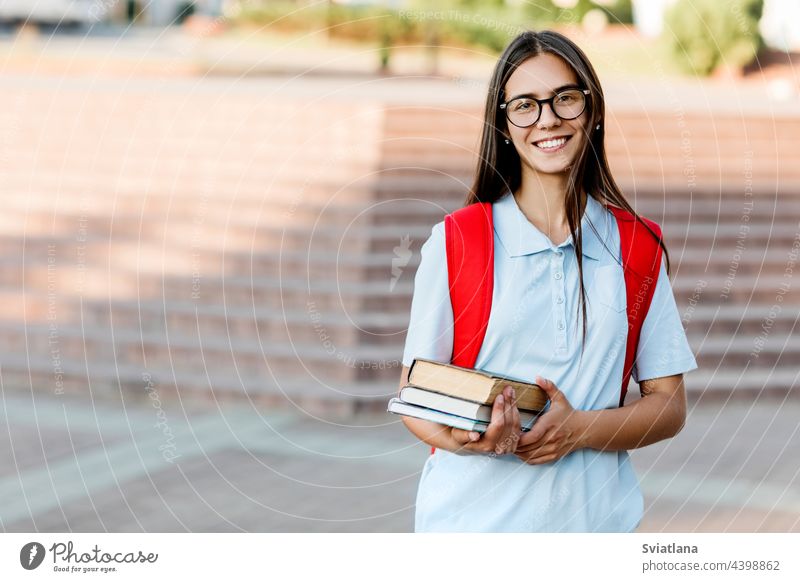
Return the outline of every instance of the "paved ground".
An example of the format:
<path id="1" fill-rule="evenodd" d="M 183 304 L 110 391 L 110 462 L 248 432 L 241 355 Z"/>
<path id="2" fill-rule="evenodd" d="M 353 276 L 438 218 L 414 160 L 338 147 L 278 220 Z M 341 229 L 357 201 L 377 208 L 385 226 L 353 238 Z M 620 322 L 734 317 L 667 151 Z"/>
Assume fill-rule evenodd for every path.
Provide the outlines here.
<path id="1" fill-rule="evenodd" d="M 32 397 L 4 391 L 0 421 L 0 524 L 5 532 L 39 531 L 54 532 L 119 531 L 396 532 L 412 531 L 415 490 L 428 449 L 414 439 L 392 415 L 363 416 L 338 423 L 293 413 L 256 411 L 243 406 L 222 406 L 217 412 L 182 410 L 180 403 L 159 403 L 159 407 L 114 405 L 66 397 Z M 800 450 L 800 402 L 710 403 L 692 409 L 686 429 L 674 440 L 633 453 L 646 496 L 646 515 L 640 531 L 743 532 L 800 532 L 800 465 L 795 451 Z"/>

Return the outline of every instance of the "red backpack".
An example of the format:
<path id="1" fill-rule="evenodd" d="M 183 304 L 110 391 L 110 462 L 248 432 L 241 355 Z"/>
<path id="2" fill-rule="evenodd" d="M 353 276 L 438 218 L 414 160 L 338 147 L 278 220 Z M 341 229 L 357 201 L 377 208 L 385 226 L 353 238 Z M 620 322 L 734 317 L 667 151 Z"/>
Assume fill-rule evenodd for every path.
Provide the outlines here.
<path id="1" fill-rule="evenodd" d="M 487 329 L 492 302 L 494 270 L 494 235 L 491 203 L 483 202 L 461 208 L 445 217 L 445 232 L 449 285 L 454 321 L 454 337 L 451 363 L 468 368 L 474 367 Z M 619 406 L 623 405 L 630 378 L 642 325 L 650 305 L 660 270 L 662 251 L 660 244 L 661 228 L 649 219 L 642 218 L 657 235 L 657 239 L 630 213 L 620 208 L 605 206 L 615 215 L 620 235 L 622 264 L 626 286 L 628 333 Z"/>

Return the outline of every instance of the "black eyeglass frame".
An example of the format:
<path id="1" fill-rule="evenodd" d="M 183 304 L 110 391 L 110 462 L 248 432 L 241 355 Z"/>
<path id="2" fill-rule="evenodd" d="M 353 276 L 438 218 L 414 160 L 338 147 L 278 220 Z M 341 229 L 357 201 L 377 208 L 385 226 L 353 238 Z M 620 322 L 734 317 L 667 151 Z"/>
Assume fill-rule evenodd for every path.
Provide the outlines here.
<path id="1" fill-rule="evenodd" d="M 538 122 L 541 116 L 545 104 L 549 105 L 554 115 L 560 119 L 565 120 L 570 120 L 575 119 L 581 115 L 586 109 L 588 103 L 588 99 L 584 98 L 584 107 L 578 114 L 573 117 L 564 117 L 558 114 L 555 109 L 553 103 L 558 96 L 566 92 L 578 90 L 588 97 L 592 92 L 588 89 L 581 89 L 578 87 L 571 87 L 561 91 L 546 99 L 539 99 L 529 96 L 517 97 L 506 102 L 500 104 L 499 108 L 505 111 L 506 119 L 511 123 L 517 127 L 524 128 L 530 127 Z M 520 99 L 529 99 L 535 101 L 539 107 L 539 111 L 536 119 L 528 125 L 519 125 L 515 123 L 509 118 L 507 106 L 514 101 Z"/>

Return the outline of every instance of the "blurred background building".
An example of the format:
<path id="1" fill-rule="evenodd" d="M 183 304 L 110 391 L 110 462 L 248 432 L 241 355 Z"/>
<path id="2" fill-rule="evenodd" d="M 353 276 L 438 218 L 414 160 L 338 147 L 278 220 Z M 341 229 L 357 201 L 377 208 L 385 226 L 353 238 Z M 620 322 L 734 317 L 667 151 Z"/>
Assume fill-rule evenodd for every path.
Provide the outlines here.
<path id="1" fill-rule="evenodd" d="M 0 4 L 0 20 L 8 22 L 22 22 L 65 25 L 72 24 L 91 24 L 101 22 L 123 23 L 134 22 L 155 26 L 164 26 L 181 23 L 189 16 L 196 13 L 214 16 L 221 14 L 224 0 L 38 0 L 34 2 L 27 0 L 4 0 Z"/>

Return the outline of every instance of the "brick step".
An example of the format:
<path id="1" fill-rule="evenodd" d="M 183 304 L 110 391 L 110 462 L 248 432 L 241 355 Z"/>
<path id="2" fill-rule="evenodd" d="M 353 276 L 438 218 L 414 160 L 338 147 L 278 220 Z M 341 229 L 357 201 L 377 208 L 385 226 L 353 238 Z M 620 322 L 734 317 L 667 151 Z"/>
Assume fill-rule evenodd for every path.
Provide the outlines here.
<path id="1" fill-rule="evenodd" d="M 303 307 L 309 299 L 317 301 L 323 309 L 341 304 L 347 309 L 388 310 L 408 308 L 413 281 L 410 273 L 402 275 L 391 290 L 387 281 L 368 281 L 358 282 L 285 277 L 279 278 L 259 275 L 232 275 L 224 277 L 176 275 L 172 273 L 125 271 L 117 266 L 101 268 L 88 265 L 80 269 L 48 269 L 47 265 L 25 266 L 24 278 L 19 268 L 0 271 L 0 286 L 23 286 L 27 289 L 44 289 L 50 286 L 62 293 L 81 293 L 87 297 L 109 296 L 115 298 L 159 296 L 178 299 L 196 298 L 199 303 L 216 302 L 218 297 L 225 297 L 228 303 L 262 304 L 282 308 Z M 712 297 L 725 291 L 728 302 L 749 301 L 774 302 L 776 290 L 787 281 L 782 275 L 754 275 L 739 273 L 734 278 L 720 274 L 704 274 L 703 279 L 707 285 L 705 292 Z M 697 278 L 681 277 L 671 283 L 677 296 L 691 296 L 697 284 Z M 785 295 L 785 302 L 793 304 L 799 299 L 796 293 Z"/>
<path id="2" fill-rule="evenodd" d="M 50 216 L 38 213 L 17 218 L 12 210 L 0 217 L 0 244 L 6 256 L 23 256 L 43 260 L 51 254 L 75 261 L 79 246 L 84 261 L 107 261 L 120 257 L 142 263 L 143 268 L 164 268 L 174 263 L 179 270 L 182 264 L 201 262 L 221 266 L 223 256 L 237 262 L 237 267 L 227 266 L 227 272 L 242 265 L 249 271 L 251 262 L 258 267 L 278 264 L 278 258 L 282 256 L 302 258 L 301 252 L 313 254 L 306 264 L 321 263 L 320 253 L 330 257 L 330 265 L 378 264 L 382 260 L 363 256 L 370 243 L 363 229 L 379 230 L 367 220 L 341 224 L 322 221 L 316 228 L 314 223 L 283 222 L 255 223 L 248 219 L 194 223 L 191 219 L 165 222 L 124 217 L 91 219 L 79 216 Z M 391 249 L 401 244 L 401 235 Z M 390 257 L 386 265 L 392 265 Z"/>
<path id="3" fill-rule="evenodd" d="M 200 276 L 196 278 L 171 274 L 137 272 L 87 266 L 83 269 L 57 270 L 48 272 L 46 265 L 25 268 L 24 278 L 19 270 L 0 271 L 0 286 L 43 291 L 50 289 L 58 295 L 79 295 L 87 299 L 111 298 L 110 300 L 161 297 L 164 301 L 193 300 L 199 305 L 216 305 L 222 302 L 227 304 L 258 305 L 273 309 L 305 309 L 310 300 L 321 310 L 343 309 L 350 313 L 360 311 L 366 301 L 376 300 L 381 304 L 374 310 L 384 310 L 392 306 L 406 312 L 410 306 L 410 283 L 400 280 L 390 293 L 386 281 L 372 282 L 323 281 L 305 279 L 239 275 L 222 277 Z"/>
<path id="4" fill-rule="evenodd" d="M 52 260 L 55 270 L 80 269 L 90 266 L 103 269 L 111 265 L 123 265 L 119 270 L 204 276 L 249 275 L 351 281 L 386 281 L 388 293 L 393 280 L 413 277 L 420 260 L 420 240 L 409 244 L 410 256 L 400 256 L 399 251 L 351 254 L 347 252 L 290 250 L 264 251 L 237 250 L 223 251 L 218 247 L 199 245 L 191 249 L 177 248 L 149 240 L 132 241 L 119 236 L 110 242 L 93 237 L 78 254 L 78 243 L 72 240 L 55 239 L 41 240 L 12 239 L 0 242 L 5 258 L 0 258 L 0 270 L 22 274 L 23 268 L 40 266 Z M 671 247 L 671 271 L 673 276 L 702 278 L 709 273 L 734 277 L 741 275 L 776 275 L 785 273 L 789 259 L 789 248 L 738 248 L 729 244 L 725 246 L 717 245 L 713 250 Z"/>
<path id="5" fill-rule="evenodd" d="M 365 370 L 370 372 L 370 378 L 379 379 L 386 370 L 368 370 L 372 363 L 398 361 L 402 356 L 394 346 L 348 346 L 340 337 L 328 347 L 321 341 L 302 344 L 283 337 L 227 337 L 199 328 L 195 335 L 186 335 L 120 328 L 89 328 L 84 326 L 63 324 L 52 330 L 47 323 L 38 324 L 0 323 L 0 348 L 3 354 L 23 353 L 38 358 L 56 357 L 61 361 L 84 362 L 90 367 L 95 363 L 116 363 L 174 370 L 178 372 L 196 372 L 200 365 L 207 369 L 227 370 L 230 375 L 239 374 L 255 376 L 273 374 L 281 378 L 296 378 L 302 370 L 326 381 L 351 381 L 364 376 Z"/>
<path id="6" fill-rule="evenodd" d="M 443 217 L 446 212 L 439 206 L 422 199 L 414 201 L 407 200 L 371 202 L 373 187 L 368 184 L 354 184 L 347 187 L 360 192 L 363 198 L 356 201 L 321 200 L 321 194 L 331 195 L 336 189 L 331 186 L 312 184 L 300 191 L 262 191 L 258 197 L 222 196 L 216 194 L 206 197 L 195 192 L 190 196 L 150 192 L 145 195 L 138 193 L 117 193 L 113 196 L 94 194 L 88 194 L 75 197 L 49 192 L 29 192 L 23 198 L 7 194 L 0 196 L 4 209 L 17 215 L 43 213 L 48 216 L 95 219 L 142 222 L 152 221 L 156 217 L 162 217 L 164 222 L 201 220 L 218 222 L 239 221 L 256 224 L 277 220 L 301 222 L 312 225 L 317 222 L 350 224 L 355 220 L 380 222 L 406 223 L 429 217 Z M 448 204 L 453 210 L 461 206 L 463 196 L 455 196 Z M 319 195 L 304 197 L 313 188 Z"/>
<path id="7" fill-rule="evenodd" d="M 793 342 L 794 334 L 780 334 L 772 331 L 767 337 L 764 344 L 760 343 L 762 339 L 760 335 L 728 337 L 721 336 L 704 338 L 701 342 L 694 337 L 689 338 L 695 352 L 695 357 L 699 368 L 710 369 L 738 370 L 755 368 L 770 369 L 789 367 L 795 367 L 793 363 L 800 360 L 800 347 Z"/>
<path id="8" fill-rule="evenodd" d="M 202 403 L 208 405 L 215 405 L 220 402 L 248 402 L 270 410 L 285 409 L 299 410 L 319 416 L 354 413 L 363 411 L 384 412 L 390 397 L 396 394 L 401 368 L 390 368 L 387 374 L 388 380 L 364 382 L 331 382 L 313 378 L 275 378 L 269 374 L 258 375 L 232 374 L 228 370 L 204 369 L 199 365 L 195 371 L 175 371 L 169 368 L 157 368 L 126 364 L 93 363 L 88 369 L 84 362 L 62 361 L 56 374 L 51 359 L 29 358 L 9 355 L 4 358 L 2 372 L 3 390 L 30 393 L 32 385 L 38 393 L 65 394 L 103 399 L 119 400 L 120 394 L 129 402 L 148 402 L 150 392 L 155 390 L 161 399 L 177 399 L 188 404 Z"/>
<path id="9" fill-rule="evenodd" d="M 349 184 L 367 183 L 374 180 L 373 172 L 376 165 L 349 167 L 345 164 L 331 168 L 306 162 L 302 164 L 287 165 L 265 176 L 243 173 L 201 173 L 191 168 L 173 168 L 170 173 L 149 172 L 143 169 L 133 170 L 126 168 L 97 171 L 91 168 L 70 168 L 59 171 L 16 167 L 11 171 L 5 172 L 2 191 L 10 193 L 36 191 L 69 193 L 75 195 L 92 190 L 101 192 L 134 191 L 144 194 L 151 192 L 163 192 L 169 195 L 189 195 L 193 192 L 233 198 L 237 197 L 265 195 L 271 191 L 300 191 L 308 185 L 316 183 L 328 185 L 342 197 L 346 196 Z"/>
<path id="10" fill-rule="evenodd" d="M 796 222 L 791 217 L 800 215 L 800 197 L 783 196 L 777 200 L 754 196 L 755 200 L 744 223 L 743 217 L 747 211 L 744 199 L 733 197 L 711 201 L 700 201 L 692 199 L 685 202 L 672 200 L 650 200 L 639 198 L 634 208 L 638 213 L 658 222 L 682 222 L 692 225 L 697 222 L 715 224 L 768 224 Z"/>
<path id="11" fill-rule="evenodd" d="M 267 235 L 228 232 L 207 234 L 187 240 L 173 230 L 166 236 L 137 240 L 117 234 L 111 239 L 92 236 L 80 242 L 68 234 L 57 237 L 36 238 L 0 237 L 0 248 L 6 258 L 0 260 L 0 269 L 8 276 L 21 275 L 24 268 L 34 272 L 52 262 L 52 270 L 62 272 L 90 267 L 107 272 L 138 270 L 147 274 L 168 274 L 200 277 L 246 275 L 291 277 L 300 279 L 357 281 L 364 280 L 384 281 L 388 287 L 391 280 L 412 278 L 420 259 L 419 250 L 431 232 L 427 227 L 403 243 L 404 234 L 381 233 L 389 237 L 370 240 L 352 229 L 345 235 L 316 233 L 312 240 L 304 238 L 302 229 Z M 665 230 L 673 274 L 685 279 L 716 275 L 735 279 L 742 275 L 762 276 L 782 274 L 789 264 L 792 245 L 797 243 L 776 230 L 746 239 L 743 249 L 736 238 L 693 237 L 685 241 Z M 757 245 L 767 243 L 759 238 L 775 235 L 767 247 Z M 375 251 L 366 251 L 366 245 L 372 245 Z"/>
<path id="12" fill-rule="evenodd" d="M 153 223 L 146 228 L 138 225 L 122 223 L 111 232 L 92 232 L 86 223 L 85 236 L 76 226 L 82 226 L 74 220 L 54 223 L 60 228 L 56 235 L 32 236 L 26 230 L 26 226 L 6 217 L 5 233 L 0 239 L 9 253 L 19 248 L 22 240 L 27 251 L 46 248 L 48 244 L 75 246 L 81 233 L 83 246 L 116 244 L 131 246 L 152 244 L 156 247 L 178 252 L 202 249 L 214 252 L 254 252 L 258 249 L 273 249 L 277 251 L 335 252 L 340 255 L 347 253 L 395 253 L 395 249 L 406 237 L 411 248 L 416 249 L 430 237 L 433 224 L 376 224 L 354 222 L 348 225 L 321 223 L 312 227 L 305 224 L 264 225 L 233 222 L 229 224 Z M 791 249 L 800 231 L 794 219 L 775 223 L 752 223 L 742 224 L 698 222 L 688 225 L 679 221 L 665 221 L 661 223 L 668 249 L 676 259 L 688 251 L 699 253 L 710 248 L 717 263 L 729 260 L 738 247 L 744 256 L 764 249 L 771 258 Z M 37 220 L 52 223 L 52 218 L 39 215 Z M 691 258 L 701 261 L 696 254 Z"/>
<path id="13" fill-rule="evenodd" d="M 172 159 L 182 165 L 192 159 L 191 154 L 216 154 L 213 168 L 248 169 L 260 171 L 282 159 L 301 158 L 308 156 L 318 159 L 331 158 L 334 151 L 347 150 L 347 161 L 358 161 L 369 164 L 376 158 L 376 149 L 365 139 L 378 139 L 379 128 L 348 128 L 337 135 L 327 134 L 324 140 L 298 134 L 297 129 L 283 128 L 276 124 L 268 131 L 261 132 L 243 131 L 232 125 L 225 127 L 196 126 L 192 132 L 182 134 L 151 127 L 126 135 L 114 134 L 107 126 L 96 133 L 86 126 L 59 136 L 55 127 L 51 128 L 49 120 L 47 124 L 32 129 L 31 133 L 25 133 L 22 126 L 18 127 L 20 148 L 8 153 L 25 166 L 36 165 L 43 161 L 62 162 L 67 159 L 74 166 L 98 167 L 103 164 L 110 164 L 109 160 L 124 161 L 124 165 L 157 167 L 166 160 Z M 315 128 L 316 133 L 327 128 Z M 40 139 L 46 135 L 52 139 Z"/>
<path id="14" fill-rule="evenodd" d="M 300 310 L 270 309 L 257 305 L 227 304 L 221 301 L 215 304 L 200 304 L 190 301 L 149 299 L 133 300 L 93 300 L 67 296 L 49 297 L 47 292 L 11 289 L 0 289 L 0 321 L 40 323 L 53 318 L 58 322 L 72 325 L 78 323 L 89 328 L 118 329 L 196 335 L 199 329 L 223 337 L 246 337 L 257 343 L 288 335 L 292 341 L 304 344 L 325 344 L 327 340 L 337 343 L 345 342 L 354 345 L 389 345 L 402 347 L 408 322 L 408 313 L 369 313 L 347 312 L 340 309 L 321 310 L 313 301 Z"/>
<path id="15" fill-rule="evenodd" d="M 337 338 L 351 334 L 359 344 L 398 345 L 404 343 L 409 312 L 375 312 L 347 313 L 340 309 L 320 311 L 315 304 L 308 304 L 298 310 L 266 308 L 257 304 L 237 305 L 221 301 L 216 304 L 199 304 L 193 301 L 148 299 L 134 300 L 90 300 L 68 295 L 50 296 L 43 290 L 0 289 L 0 319 L 8 321 L 43 321 L 52 312 L 60 322 L 82 322 L 84 326 L 113 327 L 150 331 L 168 330 L 181 334 L 195 334 L 201 321 L 203 329 L 224 335 L 251 335 L 268 339 L 272 333 L 289 331 L 293 340 L 303 343 L 323 341 L 323 337 Z M 693 342 L 698 345 L 707 337 L 757 336 L 763 331 L 762 326 L 769 324 L 770 333 L 789 334 L 796 332 L 798 308 L 793 308 L 771 313 L 772 305 L 703 305 L 709 295 L 698 295 L 693 306 L 684 298 L 678 298 L 679 312 Z"/>
<path id="16" fill-rule="evenodd" d="M 738 399 L 746 401 L 753 401 L 758 397 L 781 398 L 796 398 L 796 392 L 798 377 L 796 367 L 780 367 L 775 369 L 765 370 L 759 368 L 750 370 L 710 369 L 699 368 L 685 375 L 685 383 L 687 394 L 692 401 L 705 400 L 715 401 L 720 400 Z M 629 391 L 637 391 L 635 383 L 631 382 Z"/>
<path id="17" fill-rule="evenodd" d="M 342 253 L 362 253 L 369 248 L 371 233 L 380 230 L 372 226 L 348 228 L 344 225 L 323 225 L 310 232 L 309 225 L 288 224 L 285 228 L 278 225 L 216 224 L 210 223 L 199 226 L 188 223 L 164 223 L 152 222 L 141 227 L 135 223 L 121 227 L 113 233 L 98 234 L 93 233 L 82 241 L 85 246 L 108 244 L 110 234 L 118 244 L 130 241 L 148 240 L 172 250 L 192 252 L 198 249 L 221 251 L 265 249 L 306 250 L 340 248 Z M 48 222 L 52 223 L 52 218 L 39 217 L 41 224 L 31 219 L 32 226 L 4 216 L 0 221 L 6 238 L 23 237 L 37 226 L 46 231 Z M 77 238 L 79 231 L 75 221 L 55 222 L 57 237 L 39 237 L 40 240 L 61 240 L 66 244 L 74 246 L 78 244 Z M 383 241 L 391 249 L 400 244 L 404 233 L 396 227 L 397 240 L 387 239 Z M 430 226 L 426 230 L 430 235 Z"/>
<path id="18" fill-rule="evenodd" d="M 90 391 L 93 398 L 118 400 L 121 392 L 128 401 L 146 401 L 148 388 L 152 387 L 164 398 L 177 396 L 188 404 L 199 400 L 209 402 L 246 401 L 271 409 L 289 408 L 324 415 L 334 410 L 345 413 L 366 410 L 378 412 L 385 410 L 388 399 L 396 393 L 400 375 L 399 368 L 391 370 L 397 378 L 385 381 L 339 383 L 327 386 L 313 378 L 306 381 L 281 380 L 277 383 L 270 377 L 218 374 L 211 368 L 208 376 L 202 371 L 194 374 L 182 373 L 177 377 L 170 369 L 142 368 L 138 366 L 94 364 L 88 371 L 84 364 L 62 362 L 57 385 L 54 376 L 52 360 L 10 356 L 5 358 L 2 373 L 4 390 L 29 393 L 32 384 L 39 391 L 55 392 L 59 387 L 64 393 L 85 396 Z M 779 368 L 767 371 L 759 369 L 740 371 L 696 369 L 685 376 L 686 389 L 691 402 L 722 399 L 752 401 L 758 397 L 778 398 L 791 397 L 798 381 L 796 369 Z M 636 384 L 631 382 L 629 393 L 637 390 Z"/>
<path id="19" fill-rule="evenodd" d="M 688 249 L 677 249 L 673 244 L 670 254 L 672 272 L 679 275 L 683 278 L 696 277 L 701 279 L 707 274 L 725 275 L 733 278 L 744 274 L 758 276 L 783 274 L 789 264 L 789 248 L 781 248 L 773 244 L 770 249 L 760 248 L 746 248 L 742 250 L 730 246 L 722 247 L 717 246 L 711 251 L 692 248 Z"/>
<path id="20" fill-rule="evenodd" d="M 326 173 L 319 177 L 293 169 L 292 175 L 276 176 L 269 180 L 239 180 L 212 182 L 194 177 L 179 176 L 167 179 L 154 180 L 145 175 L 130 175 L 111 174 L 104 176 L 82 174 L 68 175 L 50 175 L 39 172 L 35 175 L 5 176 L 0 189 L 0 198 L 24 196 L 31 192 L 59 192 L 63 200 L 80 200 L 83 193 L 94 190 L 115 194 L 124 193 L 135 196 L 194 197 L 196 202 L 206 193 L 214 192 L 213 196 L 231 201 L 234 205 L 238 201 L 246 202 L 250 200 L 260 203 L 267 209 L 270 198 L 278 196 L 296 200 L 315 200 L 323 203 L 356 202 L 362 199 L 364 188 L 370 188 L 376 177 L 371 168 L 355 174 L 349 174 L 339 177 Z M 310 188 L 313 183 L 321 184 L 325 188 Z M 305 181 L 301 179 L 302 174 L 307 176 Z"/>
<path id="21" fill-rule="evenodd" d="M 204 150 L 190 149 L 182 150 L 164 149 L 160 143 L 147 144 L 141 152 L 123 151 L 109 151 L 94 143 L 85 145 L 64 143 L 43 148 L 33 144 L 15 144 L 15 147 L 28 147 L 30 154 L 18 149 L 8 156 L 13 165 L 8 167 L 8 175 L 13 177 L 32 176 L 43 172 L 48 176 L 78 177 L 85 172 L 93 172 L 93 177 L 126 176 L 139 176 L 154 181 L 171 179 L 177 176 L 195 183 L 203 179 L 234 185 L 247 179 L 270 184 L 277 177 L 289 177 L 297 168 L 308 169 L 303 177 L 308 178 L 318 175 L 323 178 L 344 180 L 356 178 L 377 164 L 379 149 L 364 153 L 346 143 L 337 150 L 329 147 L 308 149 L 305 145 L 283 146 L 265 151 L 256 143 L 251 143 L 251 151 L 209 147 Z M 203 160 L 202 170 L 195 166 L 198 160 Z M 68 148 L 82 148 L 82 154 L 75 149 L 64 151 Z"/>
<path id="22" fill-rule="evenodd" d="M 0 261 L 0 270 L 8 277 L 16 276 L 21 284 L 23 271 L 38 273 L 50 263 L 53 274 L 76 272 L 90 268 L 98 272 L 152 275 L 168 274 L 174 276 L 184 275 L 198 278 L 231 276 L 284 277 L 314 281 L 320 280 L 357 282 L 365 280 L 385 281 L 387 293 L 391 291 L 392 280 L 411 277 L 419 262 L 419 253 L 406 259 L 396 254 L 353 254 L 336 252 L 276 251 L 259 252 L 241 251 L 223 252 L 215 248 L 198 247 L 193 250 L 168 248 L 159 243 L 122 240 L 118 242 L 105 243 L 97 241 L 78 251 L 77 242 L 57 242 L 51 251 L 43 242 L 35 245 L 20 240 L 8 245 L 0 244 L 4 254 Z"/>

